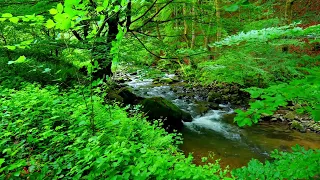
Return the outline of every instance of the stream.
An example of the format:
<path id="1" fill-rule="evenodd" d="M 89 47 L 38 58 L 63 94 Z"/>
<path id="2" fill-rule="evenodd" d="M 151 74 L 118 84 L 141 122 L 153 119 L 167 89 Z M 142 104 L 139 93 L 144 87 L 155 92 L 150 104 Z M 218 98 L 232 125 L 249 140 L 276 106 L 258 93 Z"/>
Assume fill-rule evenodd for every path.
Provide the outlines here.
<path id="1" fill-rule="evenodd" d="M 193 118 L 193 122 L 185 122 L 182 132 L 183 140 L 183 144 L 179 147 L 187 155 L 193 153 L 195 164 L 201 164 L 201 157 L 207 157 L 209 153 L 214 153 L 214 159 L 221 159 L 220 164 L 224 167 L 236 168 L 244 166 L 253 158 L 263 161 L 269 158 L 271 152 L 275 149 L 286 151 L 290 151 L 291 147 L 298 144 L 307 148 L 320 148 L 320 135 L 309 132 L 305 133 L 301 133 L 297 131 L 289 129 L 288 125 L 284 123 L 272 123 L 266 122 L 247 128 L 241 128 L 234 124 L 228 123 L 233 121 L 233 111 L 228 104 L 220 104 L 221 110 L 210 110 L 206 113 L 201 115 L 197 113 L 196 109 L 198 104 L 194 101 L 206 101 L 200 97 L 196 96 L 192 98 L 187 98 L 176 93 L 172 90 L 174 85 L 154 85 L 152 79 L 139 80 L 138 76 L 130 76 L 130 81 L 126 84 L 134 89 L 134 93 L 143 97 L 162 97 L 171 101 L 183 110 L 191 114 Z M 170 79 L 175 75 L 165 75 Z"/>

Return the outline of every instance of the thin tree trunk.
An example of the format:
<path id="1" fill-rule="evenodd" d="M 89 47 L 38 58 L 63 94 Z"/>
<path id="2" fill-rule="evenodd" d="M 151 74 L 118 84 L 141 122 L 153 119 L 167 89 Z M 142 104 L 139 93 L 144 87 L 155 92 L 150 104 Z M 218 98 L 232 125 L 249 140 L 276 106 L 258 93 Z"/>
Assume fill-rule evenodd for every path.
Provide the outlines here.
<path id="1" fill-rule="evenodd" d="M 187 21 L 185 18 L 183 22 L 184 24 L 183 38 L 185 39 L 185 40 L 189 48 L 188 32 L 188 26 Z M 185 3 L 184 2 L 183 7 L 182 12 L 183 10 L 183 16 L 187 16 L 187 8 Z"/>
<path id="2" fill-rule="evenodd" d="M 221 23 L 221 16 L 220 5 L 219 0 L 215 0 L 216 17 L 217 29 L 216 37 L 216 41 L 220 41 L 221 39 L 222 30 Z"/>
<path id="3" fill-rule="evenodd" d="M 221 15 L 220 4 L 219 0 L 215 0 L 216 17 L 217 30 L 216 35 L 216 42 L 220 41 L 221 39 L 222 34 L 222 30 Z M 216 46 L 215 49 L 215 50 L 217 54 L 219 50 Z"/>
<path id="4" fill-rule="evenodd" d="M 193 49 L 195 45 L 196 36 L 195 33 L 195 5 L 196 1 L 193 1 L 192 8 L 192 28 L 191 26 L 192 32 L 191 47 L 191 49 Z"/>
<path id="5" fill-rule="evenodd" d="M 285 16 L 286 24 L 291 24 L 292 20 L 292 7 L 294 3 L 296 0 L 286 0 Z"/>

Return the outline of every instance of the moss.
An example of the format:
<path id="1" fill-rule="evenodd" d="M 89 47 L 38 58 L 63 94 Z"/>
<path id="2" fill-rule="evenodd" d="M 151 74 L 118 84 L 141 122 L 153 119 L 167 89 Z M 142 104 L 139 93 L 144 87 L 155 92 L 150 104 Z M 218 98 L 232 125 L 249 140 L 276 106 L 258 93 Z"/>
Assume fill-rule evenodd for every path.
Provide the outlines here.
<path id="1" fill-rule="evenodd" d="M 292 112 L 288 112 L 290 113 L 287 113 L 284 117 L 289 120 L 291 121 L 295 119 L 295 114 Z"/>
<path id="2" fill-rule="evenodd" d="M 121 102 L 122 103 L 123 102 L 123 98 L 115 92 L 109 92 L 107 96 L 109 98 L 107 99 L 118 101 L 116 102 Z"/>
<path id="3" fill-rule="evenodd" d="M 144 98 L 142 98 L 134 94 L 132 89 L 127 87 L 125 87 L 118 90 L 117 94 L 121 97 L 122 97 L 124 105 L 125 104 L 135 104 L 133 105 L 140 103 L 138 102 Z"/>
<path id="4" fill-rule="evenodd" d="M 183 126 L 182 120 L 185 121 L 191 121 L 192 119 L 191 115 L 188 113 L 183 111 L 171 102 L 161 97 L 154 97 L 152 98 L 148 98 L 141 101 L 140 104 L 143 105 L 142 111 L 146 113 L 149 118 L 149 120 L 166 119 L 163 123 L 164 123 L 164 127 L 170 131 L 174 129 L 180 130 Z"/>
<path id="5" fill-rule="evenodd" d="M 292 129 L 295 129 L 301 132 L 306 132 L 306 128 L 299 122 L 295 120 L 293 121 L 292 122 L 290 126 Z"/>
<path id="6" fill-rule="evenodd" d="M 207 102 L 208 101 L 209 102 L 213 102 L 218 98 L 222 95 L 221 94 L 217 92 L 213 91 L 210 91 L 208 94 Z"/>
<path id="7" fill-rule="evenodd" d="M 173 80 L 169 78 L 162 78 L 164 79 L 160 79 L 159 82 L 162 83 L 169 84 L 173 83 Z"/>
<path id="8" fill-rule="evenodd" d="M 198 102 L 195 111 L 196 109 L 196 113 L 202 115 L 206 113 L 210 108 L 209 107 L 209 103 L 203 102 Z"/>

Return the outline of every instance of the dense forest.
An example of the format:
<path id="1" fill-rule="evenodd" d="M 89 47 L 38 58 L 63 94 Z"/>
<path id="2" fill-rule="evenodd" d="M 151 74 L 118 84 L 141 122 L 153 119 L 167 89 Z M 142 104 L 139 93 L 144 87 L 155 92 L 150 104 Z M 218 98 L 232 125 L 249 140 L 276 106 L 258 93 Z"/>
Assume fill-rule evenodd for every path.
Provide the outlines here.
<path id="1" fill-rule="evenodd" d="M 320 179 L 320 1 L 316 0 L 22 0 L 0 0 L 0 179 L 204 179 Z"/>

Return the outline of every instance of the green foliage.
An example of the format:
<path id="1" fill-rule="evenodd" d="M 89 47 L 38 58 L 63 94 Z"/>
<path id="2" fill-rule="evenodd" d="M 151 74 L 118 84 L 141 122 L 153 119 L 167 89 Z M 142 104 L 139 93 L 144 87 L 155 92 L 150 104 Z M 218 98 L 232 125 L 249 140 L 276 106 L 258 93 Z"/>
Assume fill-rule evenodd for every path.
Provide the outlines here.
<path id="1" fill-rule="evenodd" d="M 253 43 L 265 43 L 274 40 L 279 39 L 283 39 L 281 38 L 287 39 L 304 36 L 311 35 L 319 35 L 320 25 L 311 26 L 311 27 L 304 29 L 297 27 L 296 28 L 297 24 L 291 24 L 291 25 L 279 27 L 274 27 L 266 28 L 259 30 L 252 30 L 246 33 L 242 32 L 236 35 L 229 36 L 222 40 L 223 41 L 213 43 L 211 46 L 221 47 L 222 46 L 227 46 L 238 45 L 244 42 Z"/>
<path id="2" fill-rule="evenodd" d="M 267 19 L 256 21 L 254 21 L 244 25 L 243 31 L 246 32 L 254 30 L 264 29 L 273 27 L 277 27 L 280 23 L 280 19 L 276 18 L 269 18 L 271 19 Z"/>
<path id="3" fill-rule="evenodd" d="M 192 164 L 192 156 L 186 157 L 180 152 L 175 144 L 180 142 L 180 137 L 173 134 L 168 134 L 156 125 L 151 125 L 139 114 L 134 113 L 129 118 L 124 109 L 111 105 L 103 105 L 103 99 L 97 96 L 92 97 L 93 101 L 90 100 L 90 93 L 85 87 L 76 87 L 81 90 L 60 91 L 55 87 L 40 88 L 36 85 L 25 84 L 19 91 L 0 86 L 1 102 L 2 104 L 0 108 L 1 116 L 0 132 L 2 135 L 0 140 L 1 164 L 0 173 L 0 179 L 60 179 L 78 179 L 82 178 L 91 179 L 103 178 L 124 179 L 209 179 L 218 179 L 223 178 L 227 171 L 222 171 L 217 163 L 198 166 Z"/>
<path id="4" fill-rule="evenodd" d="M 310 75 L 306 76 L 306 78 L 293 80 L 291 82 L 274 85 L 264 89 L 255 87 L 244 89 L 245 91 L 251 93 L 251 98 L 260 99 L 250 104 L 250 108 L 245 111 L 239 110 L 235 111 L 238 113 L 235 119 L 239 126 L 250 125 L 258 122 L 262 114 L 271 115 L 280 107 L 286 106 L 288 101 L 300 104 L 305 104 L 297 111 L 309 113 L 315 121 L 320 121 L 319 115 L 320 107 L 320 81 L 319 76 L 320 78 L 319 68 L 315 68 L 310 71 Z"/>
<path id="5" fill-rule="evenodd" d="M 21 83 L 26 81 L 31 82 L 36 82 L 42 85 L 55 84 L 59 84 L 65 87 L 71 87 L 75 79 L 79 78 L 83 79 L 83 75 L 79 74 L 78 69 L 71 64 L 61 61 L 57 63 L 50 62 L 50 59 L 45 62 L 40 62 L 34 59 L 28 58 L 24 60 L 23 56 L 15 61 L 10 61 L 6 58 L 0 58 L 0 65 L 2 69 L 0 72 L 0 85 L 4 85 L 9 88 L 15 88 L 13 87 L 19 88 Z M 25 62 L 21 62 L 22 59 Z"/>
<path id="6" fill-rule="evenodd" d="M 271 154 L 272 161 L 267 161 L 264 163 L 259 162 L 259 161 L 254 159 L 250 161 L 247 167 L 245 167 L 233 170 L 232 173 L 237 179 L 253 180 L 257 179 L 261 180 L 276 179 L 282 180 L 283 179 L 313 179 L 319 177 L 320 167 L 320 150 L 311 150 L 313 149 L 305 150 L 304 148 L 297 145 L 298 146 L 292 147 L 293 152 L 279 152 L 278 150 L 274 150 Z"/>
<path id="7" fill-rule="evenodd" d="M 210 84 L 215 81 L 230 83 L 236 83 L 241 85 L 250 86 L 266 87 L 280 81 L 281 82 L 287 82 L 293 78 L 304 77 L 304 70 L 300 66 L 306 66 L 318 61 L 320 57 L 307 57 L 309 56 L 300 57 L 294 54 L 284 53 L 273 46 L 267 45 L 262 45 L 258 47 L 253 45 L 241 46 L 233 48 L 224 52 L 223 56 L 219 57 L 217 60 L 204 62 L 198 64 L 198 68 L 200 71 L 196 73 L 199 79 L 205 84 Z M 256 52 L 252 52 L 254 48 Z"/>

